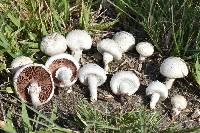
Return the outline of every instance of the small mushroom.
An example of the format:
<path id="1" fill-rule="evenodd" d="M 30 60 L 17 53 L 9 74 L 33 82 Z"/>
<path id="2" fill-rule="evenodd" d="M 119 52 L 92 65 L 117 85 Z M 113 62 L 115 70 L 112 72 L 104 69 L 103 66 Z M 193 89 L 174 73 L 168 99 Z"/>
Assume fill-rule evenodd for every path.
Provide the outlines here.
<path id="1" fill-rule="evenodd" d="M 154 48 L 152 44 L 148 42 L 141 42 L 136 45 L 136 50 L 140 55 L 139 59 L 140 61 L 144 61 L 146 57 L 148 57 L 152 55 L 154 51 Z"/>
<path id="2" fill-rule="evenodd" d="M 92 39 L 90 35 L 84 30 L 74 30 L 70 32 L 69 32 L 66 37 L 68 47 L 71 49 L 72 53 L 73 56 L 79 61 L 82 55 L 82 51 L 85 50 L 87 50 L 91 48 L 92 44 Z"/>
<path id="3" fill-rule="evenodd" d="M 113 40 L 117 43 L 119 48 L 120 48 L 122 52 L 125 52 L 131 49 L 135 44 L 135 39 L 133 35 L 125 31 L 119 31 L 121 32 L 117 32 L 113 37 Z"/>
<path id="4" fill-rule="evenodd" d="M 48 35 L 42 38 L 42 42 L 41 43 L 40 48 L 42 52 L 49 56 L 54 56 L 52 55 L 60 54 L 65 52 L 67 48 L 67 42 L 64 36 L 56 32 L 53 33 Z"/>
<path id="5" fill-rule="evenodd" d="M 32 62 L 31 58 L 24 56 L 20 56 L 16 58 L 11 62 L 11 69 L 12 73 L 14 73 L 20 68 L 25 65 L 33 63 L 33 60 Z"/>
<path id="6" fill-rule="evenodd" d="M 168 90 L 165 85 L 157 80 L 158 81 L 154 81 L 150 83 L 146 89 L 146 95 L 151 95 L 150 107 L 151 109 L 155 109 L 156 103 L 160 100 L 158 99 L 165 100 L 168 96 Z"/>
<path id="7" fill-rule="evenodd" d="M 90 101 L 93 102 L 97 100 L 97 87 L 101 85 L 105 82 L 107 78 L 106 73 L 103 68 L 102 68 L 96 64 L 90 63 L 85 65 L 81 68 L 80 69 L 78 75 L 80 82 L 84 84 L 84 85 L 88 85 L 89 86 L 90 96 Z"/>
<path id="8" fill-rule="evenodd" d="M 188 69 L 186 63 L 179 57 L 168 57 L 168 58 L 164 60 L 160 67 L 160 72 L 163 76 L 167 77 L 166 82 L 165 82 L 168 89 L 170 89 L 172 87 L 173 83 L 174 82 L 176 78 L 182 78 L 188 75 Z"/>
<path id="9" fill-rule="evenodd" d="M 102 55 L 103 53 L 104 68 L 106 72 L 107 72 L 109 68 L 108 64 L 113 60 L 113 58 L 117 60 L 120 60 L 122 56 L 122 52 L 119 48 L 117 44 L 114 40 L 110 39 L 104 39 L 100 41 L 97 44 L 97 49 Z"/>
<path id="10" fill-rule="evenodd" d="M 187 101 L 183 96 L 179 95 L 176 95 L 171 98 L 172 110 L 172 116 L 174 117 L 180 114 L 181 110 L 185 109 L 187 106 Z"/>
<path id="11" fill-rule="evenodd" d="M 111 89 L 114 94 L 119 95 L 129 95 L 129 96 L 135 93 L 138 89 L 140 85 L 140 82 L 138 78 L 133 72 L 129 71 L 122 71 L 115 73 L 111 79 L 110 84 Z"/>
<path id="12" fill-rule="evenodd" d="M 73 85 L 77 80 L 78 71 L 79 67 L 79 63 L 78 62 L 73 56 L 69 54 L 63 53 L 64 54 L 60 54 L 52 56 L 46 61 L 45 66 L 51 71 L 52 75 L 52 76 L 54 80 L 55 85 L 59 87 L 69 87 Z"/>
<path id="13" fill-rule="evenodd" d="M 31 103 L 36 107 L 46 103 L 52 98 L 54 91 L 54 83 L 50 72 L 44 65 L 38 64 L 28 64 L 19 69 L 15 74 L 13 80 L 14 87 L 17 94 L 22 101 L 26 102 Z"/>

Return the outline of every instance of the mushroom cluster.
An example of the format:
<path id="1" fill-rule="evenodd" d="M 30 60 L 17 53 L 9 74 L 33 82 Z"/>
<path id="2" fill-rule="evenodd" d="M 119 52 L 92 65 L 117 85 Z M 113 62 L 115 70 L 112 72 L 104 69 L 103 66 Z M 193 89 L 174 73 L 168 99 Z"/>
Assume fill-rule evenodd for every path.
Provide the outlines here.
<path id="1" fill-rule="evenodd" d="M 52 98 L 55 87 L 66 88 L 71 88 L 76 83 L 77 79 L 83 84 L 87 86 L 90 93 L 90 101 L 93 102 L 97 101 L 98 97 L 98 93 L 97 88 L 105 83 L 107 79 L 107 74 L 109 71 L 109 66 L 113 60 L 121 60 L 123 54 L 134 47 L 136 41 L 133 35 L 125 31 L 116 32 L 112 39 L 108 38 L 103 39 L 97 42 L 97 49 L 103 56 L 104 68 L 96 64 L 92 63 L 84 64 L 80 67 L 79 61 L 81 58 L 83 50 L 89 50 L 92 45 L 92 39 L 88 32 L 84 30 L 78 30 L 78 29 L 69 32 L 66 37 L 56 32 L 43 37 L 40 46 L 41 51 L 48 56 L 50 56 L 44 64 L 33 63 L 31 58 L 23 56 L 18 57 L 12 61 L 11 66 L 12 73 L 14 74 L 13 82 L 15 90 L 21 100 L 31 104 L 36 107 L 45 104 Z M 163 61 L 160 67 L 160 73 L 167 78 L 165 84 L 157 80 L 150 83 L 149 84 L 146 89 L 146 95 L 151 97 L 150 104 L 150 109 L 155 109 L 159 100 L 165 100 L 168 96 L 169 90 L 172 86 L 175 79 L 178 78 L 182 78 L 188 75 L 188 68 L 184 61 L 179 57 L 169 57 Z M 129 96 L 134 94 L 140 87 L 140 80 L 134 72 L 130 71 L 118 71 L 112 75 L 110 82 L 110 89 L 114 95 L 125 95 Z M 154 53 L 154 48 L 152 44 L 148 42 L 138 42 L 135 48 L 139 55 L 139 62 L 142 63 L 148 57 Z M 171 98 L 171 103 L 173 107 L 172 112 L 172 116 L 177 116 L 181 110 L 185 109 L 187 105 L 186 99 L 183 96 L 177 95 Z M 66 52 L 68 47 L 71 51 L 71 55 Z"/>

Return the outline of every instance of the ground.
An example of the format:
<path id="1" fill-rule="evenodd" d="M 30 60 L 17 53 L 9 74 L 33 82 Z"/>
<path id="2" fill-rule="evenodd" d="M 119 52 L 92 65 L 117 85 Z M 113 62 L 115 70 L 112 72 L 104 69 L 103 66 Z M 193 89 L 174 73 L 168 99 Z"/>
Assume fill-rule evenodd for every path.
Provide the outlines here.
<path id="1" fill-rule="evenodd" d="M 73 129 L 78 130 L 73 124 L 72 120 L 75 113 L 75 107 L 77 103 L 80 99 L 84 99 L 90 104 L 99 110 L 103 112 L 106 110 L 108 114 L 114 112 L 127 112 L 135 109 L 143 105 L 147 106 L 147 111 L 150 111 L 149 107 L 149 103 L 150 99 L 145 94 L 145 89 L 150 82 L 155 80 L 164 81 L 165 78 L 159 73 L 159 67 L 164 58 L 160 56 L 160 54 L 156 52 L 151 57 L 146 59 L 143 63 L 143 68 L 139 73 L 138 68 L 139 64 L 138 59 L 139 56 L 135 50 L 131 50 L 128 52 L 123 54 L 122 60 L 116 61 L 116 60 L 110 63 L 110 68 L 108 76 L 106 83 L 99 87 L 98 88 L 98 101 L 94 103 L 89 103 L 89 92 L 86 86 L 82 85 L 78 80 L 72 88 L 74 90 L 70 93 L 67 93 L 67 88 L 56 88 L 55 94 L 52 99 L 49 103 L 39 108 L 39 110 L 43 112 L 48 116 L 48 112 L 51 112 L 52 106 L 52 102 L 58 106 L 58 119 L 57 123 L 63 127 L 67 127 Z M 158 103 L 155 112 L 159 112 L 163 117 L 162 121 L 161 128 L 167 127 L 174 123 L 178 124 L 179 128 L 190 128 L 199 125 L 198 121 L 191 118 L 191 115 L 195 108 L 198 108 L 199 102 L 199 93 L 198 89 L 189 82 L 187 78 L 182 79 L 177 79 L 172 87 L 169 92 L 169 97 L 164 101 Z M 121 96 L 123 97 L 116 96 L 111 92 L 109 84 L 111 78 L 114 73 L 122 70 L 127 70 L 132 71 L 139 77 L 141 84 L 139 90 L 132 96 Z M 187 109 L 183 110 L 178 118 L 172 120 L 170 115 L 171 109 L 170 98 L 177 94 L 183 95 L 187 99 L 188 103 Z M 81 60 L 82 64 L 92 63 L 96 63 L 103 67 L 102 58 L 102 54 L 98 53 L 95 46 L 90 50 L 83 52 L 83 56 Z M 20 109 L 18 102 L 12 98 L 17 96 L 14 94 L 0 93 L 0 99 L 3 103 L 4 107 L 11 107 L 4 110 L 11 110 L 19 113 Z M 5 75 L 2 72 L 1 82 L 5 82 L 9 76 L 10 79 L 12 79 L 12 75 Z M 113 98 L 106 99 L 105 96 L 111 94 Z M 16 125 L 20 128 L 20 121 L 16 120 Z M 7 85 L 10 86 L 11 82 Z"/>

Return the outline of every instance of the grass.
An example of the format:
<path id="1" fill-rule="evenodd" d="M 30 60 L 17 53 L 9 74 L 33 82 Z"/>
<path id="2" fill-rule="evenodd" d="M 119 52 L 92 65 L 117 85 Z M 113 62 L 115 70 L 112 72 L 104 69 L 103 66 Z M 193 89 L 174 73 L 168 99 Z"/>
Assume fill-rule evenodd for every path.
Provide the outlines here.
<path id="1" fill-rule="evenodd" d="M 136 36 L 139 35 L 143 39 L 151 42 L 156 47 L 156 51 L 160 53 L 163 57 L 174 56 L 179 56 L 186 61 L 192 70 L 194 79 L 192 77 L 193 84 L 200 83 L 200 66 L 199 62 L 200 44 L 200 19 L 199 14 L 200 10 L 200 6 L 199 2 L 192 0 L 134 0 L 121 0 L 107 1 L 77 0 L 69 1 L 71 0 L 0 0 L 0 75 L 5 80 L 5 73 L 8 75 L 6 70 L 9 66 L 11 61 L 15 58 L 21 55 L 29 56 L 34 60 L 38 59 L 37 55 L 39 52 L 39 44 L 42 37 L 52 32 L 59 32 L 64 35 L 69 31 L 76 28 L 85 29 L 89 31 L 90 33 L 95 34 L 116 26 L 116 25 L 127 31 L 134 29 L 138 30 Z M 140 132 L 144 133 L 151 132 L 187 132 L 198 131 L 198 128 L 191 129 L 179 130 L 173 126 L 165 129 L 159 129 L 158 125 L 162 123 L 161 120 L 163 119 L 159 113 L 153 113 L 147 110 L 146 107 L 142 107 L 129 112 L 124 113 L 120 112 L 112 114 L 108 114 L 106 110 L 103 112 L 81 100 L 77 107 L 73 123 L 76 123 L 77 128 L 84 132 Z M 56 124 L 57 116 L 57 110 L 56 106 L 53 106 L 52 113 L 49 118 L 35 109 L 19 101 L 21 108 L 21 114 L 17 114 L 16 112 L 7 111 L 6 120 L 6 127 L 4 130 L 8 132 L 17 132 L 17 128 L 13 127 L 14 121 L 14 116 L 21 119 L 23 132 L 73 132 L 69 129 L 63 128 Z M 116 16 L 108 17 L 103 13 L 102 14 L 100 3 L 110 8 L 110 6 L 114 7 Z M 5 88 L 1 87 L 0 92 L 9 93 L 13 93 L 10 86 Z M 30 117 L 29 113 L 30 111 L 34 112 L 34 117 Z"/>

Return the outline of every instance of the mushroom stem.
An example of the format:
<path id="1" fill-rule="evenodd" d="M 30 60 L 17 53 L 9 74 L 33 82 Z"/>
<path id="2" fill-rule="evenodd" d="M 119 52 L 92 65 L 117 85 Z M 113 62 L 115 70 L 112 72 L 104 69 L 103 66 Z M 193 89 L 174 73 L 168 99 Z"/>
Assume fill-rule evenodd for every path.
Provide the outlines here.
<path id="1" fill-rule="evenodd" d="M 107 52 L 104 52 L 103 55 L 104 66 L 104 70 L 107 72 L 109 69 L 109 65 L 108 67 L 109 61 L 110 63 L 113 59 L 113 56 Z"/>
<path id="2" fill-rule="evenodd" d="M 70 69 L 66 67 L 63 67 L 59 68 L 56 72 L 56 78 L 65 84 L 66 87 L 70 82 L 70 79 L 72 75 L 72 73 L 71 69 Z"/>
<path id="3" fill-rule="evenodd" d="M 172 108 L 172 116 L 174 117 L 180 114 L 181 111 L 177 108 L 173 107 L 175 108 Z"/>
<path id="4" fill-rule="evenodd" d="M 159 93 L 153 93 L 151 97 L 150 106 L 151 109 L 154 109 L 155 107 L 157 102 L 159 101 L 160 95 Z"/>
<path id="5" fill-rule="evenodd" d="M 37 107 L 37 106 L 41 105 L 41 103 L 39 99 L 39 95 L 41 91 L 41 86 L 40 88 L 37 82 L 38 81 L 33 81 L 28 88 L 28 92 L 31 98 L 31 99 L 33 106 Z"/>
<path id="6" fill-rule="evenodd" d="M 131 95 L 133 94 L 129 92 L 132 92 L 131 87 L 132 89 L 132 83 L 127 81 L 128 82 L 121 82 L 119 86 L 120 90 L 119 90 L 121 94 L 126 94 L 130 96 Z"/>
<path id="7" fill-rule="evenodd" d="M 140 55 L 139 57 L 139 61 L 143 61 L 147 58 L 144 56 Z"/>
<path id="8" fill-rule="evenodd" d="M 77 50 L 72 51 L 72 54 L 77 61 L 79 61 L 82 55 L 82 50 L 79 49 Z"/>
<path id="9" fill-rule="evenodd" d="M 97 81 L 96 76 L 91 75 L 91 76 L 88 77 L 88 82 L 90 94 L 90 101 L 93 102 L 97 100 Z"/>
<path id="10" fill-rule="evenodd" d="M 167 89 L 171 89 L 172 86 L 174 81 L 176 80 L 174 79 L 167 78 L 165 82 Z"/>

